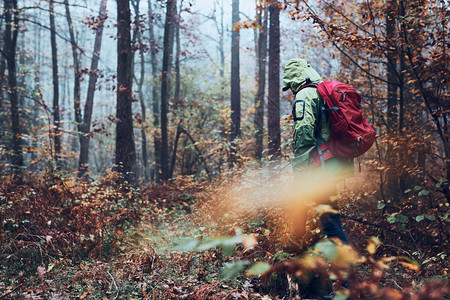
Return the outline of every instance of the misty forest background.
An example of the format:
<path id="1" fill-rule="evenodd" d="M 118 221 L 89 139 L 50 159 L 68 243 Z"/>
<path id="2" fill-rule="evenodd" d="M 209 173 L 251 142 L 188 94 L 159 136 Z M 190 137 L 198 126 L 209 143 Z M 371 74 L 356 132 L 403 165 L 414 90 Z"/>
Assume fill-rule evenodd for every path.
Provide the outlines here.
<path id="1" fill-rule="evenodd" d="M 356 298 L 360 296 L 403 299 L 448 295 L 448 258 L 450 189 L 449 98 L 449 6 L 446 0 L 297 1 L 179 0 L 3 0 L 0 5 L 0 242 L 0 298 L 40 297 L 58 299 L 66 297 L 173 299 L 241 299 L 303 295 L 309 287 L 294 288 L 281 277 L 301 271 L 331 278 L 333 290 L 343 297 Z M 318 241 L 321 233 L 316 225 L 319 212 L 311 209 L 308 236 L 315 267 L 301 259 L 278 258 L 289 230 L 283 209 L 266 208 L 250 191 L 267 189 L 290 176 L 290 158 L 292 154 L 292 93 L 281 91 L 281 73 L 289 58 L 304 58 L 327 80 L 338 80 L 353 85 L 363 97 L 362 110 L 378 135 L 372 149 L 355 161 L 355 178 L 339 188 L 344 227 L 353 248 Z M 342 292 L 339 282 L 348 277 L 351 288 Z M 241 199 L 230 204 L 230 190 Z M 343 256 L 348 257 L 351 267 L 340 264 Z"/>

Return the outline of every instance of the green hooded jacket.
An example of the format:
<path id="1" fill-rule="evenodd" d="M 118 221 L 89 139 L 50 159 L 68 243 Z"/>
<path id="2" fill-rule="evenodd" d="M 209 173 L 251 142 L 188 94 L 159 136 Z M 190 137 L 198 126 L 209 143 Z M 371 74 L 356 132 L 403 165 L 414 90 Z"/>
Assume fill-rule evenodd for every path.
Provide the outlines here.
<path id="1" fill-rule="evenodd" d="M 314 87 L 301 88 L 309 83 L 308 78 L 313 83 L 318 84 L 323 81 L 320 75 L 303 59 L 297 58 L 289 61 L 286 65 L 283 75 L 283 90 L 291 89 L 295 95 L 293 113 L 294 111 L 294 156 L 292 160 L 293 169 L 297 172 L 305 170 L 311 165 L 312 161 L 310 155 L 311 151 L 315 151 L 316 145 L 324 143 L 316 140 L 319 135 L 315 132 L 321 127 L 321 131 L 320 135 L 324 141 L 328 141 L 331 137 L 331 132 L 330 125 L 326 117 L 322 119 L 321 104 L 320 97 L 316 88 Z M 328 173 L 334 175 L 337 173 L 346 173 L 345 177 L 353 175 L 353 159 L 352 161 L 335 158 L 333 158 L 326 161 L 325 165 Z M 322 124 L 318 123 L 322 120 Z"/>

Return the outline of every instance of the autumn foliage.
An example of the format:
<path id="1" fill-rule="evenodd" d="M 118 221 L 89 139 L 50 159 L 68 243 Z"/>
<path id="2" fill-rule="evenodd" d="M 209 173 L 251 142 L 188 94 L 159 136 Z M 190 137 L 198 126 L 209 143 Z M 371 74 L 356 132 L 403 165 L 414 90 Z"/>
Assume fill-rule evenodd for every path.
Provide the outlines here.
<path id="1" fill-rule="evenodd" d="M 116 1 L 125 4 L 114 21 L 105 14 L 107 1 L 102 1 L 99 16 L 75 17 L 84 8 L 67 1 L 30 1 L 37 6 L 22 7 L 25 1 L 6 0 L 1 4 L 0 80 L 0 299 L 290 299 L 301 297 L 319 298 L 332 293 L 337 299 L 443 299 L 449 297 L 450 150 L 448 117 L 449 103 L 448 1 L 440 0 L 256 1 L 256 18 L 241 15 L 235 0 L 235 24 L 224 23 L 226 1 L 211 1 L 214 10 L 206 15 L 191 8 L 195 1 Z M 287 55 L 303 56 L 327 80 L 337 80 L 353 85 L 363 97 L 362 111 L 377 133 L 372 149 L 355 160 L 355 176 L 338 184 L 338 198 L 343 225 L 351 246 L 326 238 L 319 227 L 320 215 L 335 209 L 315 202 L 330 187 L 328 182 L 304 177 L 301 184 L 295 185 L 290 160 L 292 153 L 292 94 L 282 94 L 277 82 Z M 292 233 L 293 211 L 300 208 L 308 212 L 303 252 L 296 256 L 283 250 Z M 115 43 L 120 39 L 117 54 L 124 54 L 116 70 L 110 71 L 110 57 L 99 50 L 104 29 Z M 90 69 L 82 65 L 89 43 L 77 34 L 88 27 L 97 35 Z M 228 30 L 235 38 L 233 56 L 244 58 L 233 60 L 233 75 L 228 74 L 224 46 Z M 217 37 L 201 36 L 204 21 L 217 31 Z M 73 61 L 58 70 L 56 58 L 73 54 Z M 80 98 L 83 81 L 89 77 L 89 101 Z M 70 41 L 59 31 L 64 16 L 70 29 Z M 48 13 L 53 27 L 48 29 L 36 11 Z M 270 103 L 265 96 L 266 73 L 272 73 L 268 82 Z M 230 109 L 229 85 L 233 85 L 233 109 Z M 51 49 L 47 49 L 43 40 L 52 36 Z M 64 97 L 58 97 L 57 87 L 64 86 Z M 75 16 L 61 14 L 62 5 Z M 54 63 L 44 54 L 52 49 Z M 55 83 L 46 87 L 51 72 Z M 61 76 L 67 68 L 75 72 Z M 244 41 L 249 32 L 253 42 Z M 217 49 L 218 61 L 211 53 Z M 86 104 L 82 119 L 81 104 Z"/>

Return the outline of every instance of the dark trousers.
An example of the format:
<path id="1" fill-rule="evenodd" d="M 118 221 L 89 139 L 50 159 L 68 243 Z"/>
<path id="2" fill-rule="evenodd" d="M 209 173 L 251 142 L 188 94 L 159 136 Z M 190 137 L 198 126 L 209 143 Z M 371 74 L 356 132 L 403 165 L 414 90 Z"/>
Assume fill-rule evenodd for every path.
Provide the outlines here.
<path id="1" fill-rule="evenodd" d="M 325 213 L 320 216 L 320 220 L 323 230 L 324 234 L 326 234 L 328 238 L 332 238 L 336 237 L 340 239 L 344 244 L 349 244 L 348 240 L 342 228 L 341 222 L 340 215 L 339 213 Z"/>

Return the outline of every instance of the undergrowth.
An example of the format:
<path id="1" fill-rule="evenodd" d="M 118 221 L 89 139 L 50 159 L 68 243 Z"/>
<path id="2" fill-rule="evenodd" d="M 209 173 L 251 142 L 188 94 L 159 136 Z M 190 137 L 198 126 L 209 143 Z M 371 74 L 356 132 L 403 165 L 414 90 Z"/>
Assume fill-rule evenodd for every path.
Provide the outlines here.
<path id="1" fill-rule="evenodd" d="M 311 210 L 308 225 L 309 250 L 296 257 L 282 251 L 287 228 L 283 211 L 259 207 L 249 214 L 231 215 L 223 201 L 226 192 L 218 189 L 228 179 L 222 178 L 215 182 L 197 183 L 187 176 L 164 184 L 148 186 L 140 189 L 118 184 L 117 174 L 112 173 L 97 182 L 78 181 L 65 178 L 43 178 L 18 185 L 6 179 L 0 183 L 0 218 L 2 229 L 0 233 L 0 299 L 132 299 L 282 299 L 311 295 L 311 290 L 324 288 L 335 294 L 336 299 L 439 299 L 449 295 L 447 245 L 446 233 L 438 230 L 448 227 L 448 221 L 442 218 L 442 207 L 431 208 L 440 221 L 427 219 L 417 221 L 416 212 L 408 205 L 395 215 L 407 215 L 407 221 L 388 219 L 396 210 L 383 211 L 376 192 L 369 192 L 367 187 L 351 192 L 342 189 L 340 202 L 345 219 L 344 227 L 354 248 L 326 240 L 319 241 L 322 237 L 317 225 L 318 212 Z M 423 195 L 415 197 L 407 196 L 409 201 L 423 201 Z M 351 284 L 348 290 L 343 287 L 344 282 Z"/>

